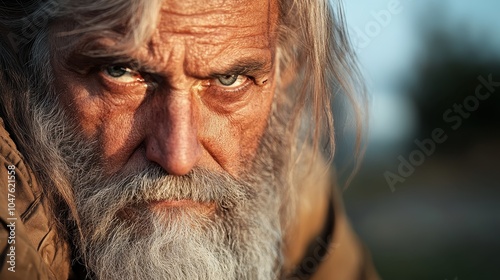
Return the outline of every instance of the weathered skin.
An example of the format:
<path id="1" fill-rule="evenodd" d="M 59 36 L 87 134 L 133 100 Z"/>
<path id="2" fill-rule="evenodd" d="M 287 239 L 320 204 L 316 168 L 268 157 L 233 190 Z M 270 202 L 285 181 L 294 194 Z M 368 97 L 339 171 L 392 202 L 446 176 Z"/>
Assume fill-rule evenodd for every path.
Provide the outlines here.
<path id="1" fill-rule="evenodd" d="M 148 161 L 156 162 L 172 175 L 184 175 L 196 166 L 214 170 L 224 170 L 235 176 L 246 168 L 241 163 L 251 161 L 255 154 L 260 137 L 264 131 L 273 98 L 273 75 L 274 39 L 273 31 L 276 27 L 277 9 L 275 1 L 225 1 L 222 7 L 218 1 L 203 1 L 207 4 L 202 6 L 194 1 L 165 1 L 161 14 L 161 20 L 151 41 L 129 57 L 142 63 L 141 73 L 114 78 L 104 70 L 92 68 L 100 65 L 89 65 L 88 59 L 75 58 L 78 54 L 68 49 L 61 60 L 60 54 L 67 40 L 56 39 L 52 47 L 58 55 L 52 59 L 56 79 L 56 87 L 65 105 L 88 138 L 96 137 L 102 149 L 103 159 L 111 174 L 120 170 L 138 169 Z M 219 82 L 216 75 L 228 75 L 241 74 L 234 84 L 226 87 Z M 115 43 L 109 38 L 101 38 L 92 44 L 92 50 L 108 48 Z M 146 85 L 154 80 L 156 86 Z M 142 77 L 146 81 L 136 81 Z M 77 46 L 86 43 L 78 42 Z"/>
<path id="2" fill-rule="evenodd" d="M 278 9 L 276 0 L 205 0 L 201 6 L 198 0 L 164 0 L 160 21 L 151 40 L 139 49 L 127 54 L 128 58 L 139 63 L 139 68 L 113 78 L 109 66 L 129 67 L 124 63 L 106 59 L 91 59 L 82 55 L 83 50 L 114 50 L 117 41 L 112 38 L 92 38 L 91 43 L 84 37 L 63 38 L 54 35 L 70 26 L 62 23 L 53 27 L 51 37 L 52 65 L 56 79 L 54 84 L 64 108 L 78 125 L 86 138 L 96 140 L 101 150 L 103 164 L 108 174 L 132 172 L 143 169 L 148 162 L 155 162 L 171 175 L 184 175 L 196 167 L 217 171 L 225 171 L 236 177 L 247 170 L 249 162 L 255 157 L 260 139 L 265 130 L 275 92 L 275 55 Z M 18 279 L 67 279 L 71 277 L 68 244 L 61 243 L 50 229 L 46 211 L 35 203 L 39 188 L 34 177 L 32 182 L 19 182 L 19 191 L 29 195 L 19 198 L 19 211 L 18 252 L 27 256 L 23 261 L 19 260 L 19 268 L 32 267 L 24 274 L 17 274 Z M 332 183 L 324 174 L 313 173 L 301 182 L 297 219 L 287 236 L 285 269 L 292 269 L 302 258 L 310 241 L 320 233 L 323 227 Z M 338 196 L 335 200 L 335 232 L 329 253 L 313 279 L 377 279 L 368 262 L 364 258 L 361 247 L 349 226 Z M 29 177 L 32 173 L 22 159 L 4 128 L 0 125 L 2 173 L 6 165 L 16 164 L 20 176 Z M 224 86 L 218 78 L 227 75 L 240 75 L 232 85 Z M 4 179 L 0 178 L 2 200 L 5 190 Z M 4 263 L 0 274 L 9 276 Z M 5 225 L 7 216 L 2 211 L 1 222 Z M 29 211 L 34 212 L 21 221 L 20 217 Z M 317 170 L 324 170 L 322 163 L 317 163 Z M 69 49 L 69 40 L 77 43 Z M 2 237 L 1 249 L 7 247 Z M 371 271 L 364 276 L 360 276 L 362 271 Z M 5 237 L 7 233 L 3 228 L 0 232 Z M 28 205 L 36 205 L 35 209 L 28 209 Z"/>

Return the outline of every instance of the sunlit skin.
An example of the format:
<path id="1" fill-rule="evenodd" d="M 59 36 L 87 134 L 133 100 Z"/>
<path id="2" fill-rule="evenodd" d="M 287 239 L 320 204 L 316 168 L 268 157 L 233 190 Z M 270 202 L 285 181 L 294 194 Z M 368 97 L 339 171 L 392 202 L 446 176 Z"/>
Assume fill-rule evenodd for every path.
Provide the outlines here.
<path id="1" fill-rule="evenodd" d="M 87 139 L 97 139 L 106 173 L 110 174 L 136 172 L 143 169 L 150 162 L 160 165 L 169 175 L 184 175 L 194 168 L 200 167 L 215 171 L 226 172 L 236 177 L 247 171 L 255 155 L 269 117 L 275 89 L 275 46 L 278 9 L 276 0 L 231 0 L 227 1 L 205 0 L 201 4 L 195 0 L 166 0 L 163 5 L 159 24 L 151 40 L 135 52 L 119 58 L 113 56 L 94 58 L 83 55 L 80 46 L 87 46 L 88 50 L 111 51 L 117 42 L 111 37 L 93 39 L 89 45 L 84 37 L 73 36 L 69 40 L 55 35 L 64 30 L 68 24 L 54 26 L 52 34 L 52 57 L 51 61 L 56 79 L 54 83 L 62 104 Z M 296 239 L 294 234 L 300 232 L 294 229 L 289 237 L 293 242 L 286 253 L 294 256 L 289 266 L 298 260 L 311 238 L 319 233 L 326 210 L 326 196 L 317 197 L 313 187 L 311 194 L 300 194 L 303 203 L 316 206 L 306 211 L 308 216 L 296 223 L 296 228 L 303 228 L 307 232 Z M 195 205 L 189 201 L 165 201 L 151 203 L 149 209 L 163 211 L 167 208 L 185 208 L 202 213 L 212 213 L 214 205 Z M 70 43 L 75 43 L 75 47 L 67 48 Z M 237 75 L 235 80 L 230 75 Z"/>
<path id="2" fill-rule="evenodd" d="M 110 53 L 109 57 L 91 58 L 81 54 L 88 49 L 78 47 L 67 49 L 68 40 L 54 36 L 52 63 L 56 79 L 55 86 L 63 105 L 88 139 L 96 138 L 100 147 L 106 174 L 141 170 L 149 161 L 158 164 L 170 175 L 184 175 L 197 166 L 216 171 L 224 171 L 236 177 L 246 170 L 255 155 L 269 115 L 274 93 L 274 61 L 277 8 L 275 1 L 262 0 L 252 1 L 203 1 L 203 5 L 194 0 L 182 1 L 168 0 L 163 3 L 160 21 L 151 40 L 138 50 L 123 57 L 116 58 Z M 112 38 L 99 38 L 88 45 L 83 37 L 70 39 L 78 46 L 86 45 L 91 50 L 105 51 L 113 49 L 117 41 Z M 53 29 L 64 32 L 64 24 Z"/>
<path id="3" fill-rule="evenodd" d="M 350 227 L 342 202 L 343 193 L 337 192 L 335 167 L 323 157 L 323 152 L 333 152 L 332 107 L 329 100 L 338 95 L 353 103 L 336 105 L 355 109 L 364 105 L 362 78 L 358 76 L 355 57 L 349 42 L 341 1 L 235 0 L 135 0 L 73 1 L 47 0 L 0 4 L 2 38 L 0 55 L 2 92 L 0 96 L 0 161 L 17 166 L 19 197 L 19 218 L 18 270 L 28 278 L 165 279 L 355 279 L 377 279 L 369 255 Z M 355 116 L 358 138 L 362 136 L 364 113 L 347 109 L 345 119 Z"/>

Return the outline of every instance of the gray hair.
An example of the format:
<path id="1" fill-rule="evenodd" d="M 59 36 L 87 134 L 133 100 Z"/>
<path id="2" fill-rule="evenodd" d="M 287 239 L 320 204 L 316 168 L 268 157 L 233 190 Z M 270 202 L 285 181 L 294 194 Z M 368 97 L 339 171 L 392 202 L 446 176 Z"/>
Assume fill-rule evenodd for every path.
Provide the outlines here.
<path id="1" fill-rule="evenodd" d="M 70 18 L 75 25 L 73 31 L 59 35 L 88 34 L 102 34 L 111 29 L 124 30 L 121 45 L 128 49 L 135 49 L 146 41 L 151 36 L 158 21 L 161 0 L 96 0 L 92 1 L 74 0 L 48 0 L 44 1 L 26 0 L 10 4 L 0 3 L 0 30 L 4 36 L 0 41 L 0 80 L 2 92 L 0 96 L 0 113 L 29 164 L 35 167 L 36 174 L 44 184 L 56 186 L 57 192 L 48 197 L 53 205 L 64 204 L 68 206 L 71 213 L 76 215 L 71 189 L 62 174 L 57 174 L 45 163 L 57 164 L 57 160 L 49 155 L 40 157 L 32 144 L 34 136 L 28 135 L 26 131 L 41 131 L 41 123 L 34 116 L 32 103 L 42 104 L 46 108 L 56 107 L 55 96 L 36 96 L 31 89 L 50 89 L 53 78 L 49 65 L 50 55 L 48 43 L 49 28 L 53 22 Z M 340 0 L 333 3 L 328 0 L 278 0 L 280 10 L 278 31 L 277 54 L 278 87 L 287 94 L 286 98 L 292 107 L 287 133 L 295 137 L 300 132 L 304 132 L 307 145 L 312 147 L 315 155 L 323 144 L 327 143 L 326 153 L 330 160 L 333 156 L 335 146 L 331 102 L 333 95 L 343 93 L 350 101 L 356 117 L 357 134 L 356 151 L 360 151 L 362 136 L 367 119 L 364 89 L 356 67 L 356 62 L 346 32 Z"/>

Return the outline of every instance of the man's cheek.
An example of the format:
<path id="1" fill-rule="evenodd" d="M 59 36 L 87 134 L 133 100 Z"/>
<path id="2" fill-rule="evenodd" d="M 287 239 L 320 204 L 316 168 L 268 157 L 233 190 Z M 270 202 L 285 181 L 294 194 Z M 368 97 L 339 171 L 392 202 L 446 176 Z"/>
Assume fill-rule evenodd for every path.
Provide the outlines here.
<path id="1" fill-rule="evenodd" d="M 140 126 L 135 125 L 133 120 L 124 118 L 115 118 L 112 122 L 106 123 L 98 130 L 102 133 L 98 134 L 100 144 L 104 149 L 103 153 L 105 158 L 114 159 L 114 161 L 121 162 L 129 156 L 137 147 L 141 141 L 139 135 Z"/>
<path id="2" fill-rule="evenodd" d="M 237 126 L 239 129 L 240 154 L 243 159 L 239 159 L 243 161 L 253 160 L 256 154 L 259 147 L 260 140 L 262 137 L 267 127 L 268 117 L 269 117 L 270 109 L 262 106 L 255 106 L 249 110 L 248 114 L 245 114 L 240 120 Z"/>
<path id="3" fill-rule="evenodd" d="M 84 138 L 88 141 L 95 141 L 99 150 L 94 152 L 99 153 L 99 157 L 104 161 L 99 164 L 103 164 L 107 172 L 113 173 L 130 164 L 135 165 L 139 164 L 133 154 L 137 153 L 145 134 L 145 129 L 147 124 L 151 125 L 152 122 L 146 120 L 147 116 L 140 111 L 134 104 L 127 103 L 117 104 L 108 100 L 89 95 L 85 98 L 81 98 L 71 106 L 74 111 L 73 117 Z M 134 158 L 134 162 L 131 162 L 131 158 Z"/>

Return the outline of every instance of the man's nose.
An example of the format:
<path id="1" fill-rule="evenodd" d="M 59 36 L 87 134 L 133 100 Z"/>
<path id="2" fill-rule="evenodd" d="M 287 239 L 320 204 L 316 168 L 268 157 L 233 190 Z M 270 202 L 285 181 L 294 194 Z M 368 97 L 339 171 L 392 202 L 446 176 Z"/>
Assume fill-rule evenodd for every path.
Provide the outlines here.
<path id="1" fill-rule="evenodd" d="M 162 101 L 155 104 L 155 112 L 151 120 L 151 124 L 152 129 L 149 136 L 146 141 L 146 156 L 148 160 L 155 162 L 164 168 L 167 173 L 173 175 L 185 175 L 195 166 L 201 157 L 202 151 L 197 135 L 197 131 L 192 104 L 191 95 L 187 94 L 169 94 L 169 96 L 164 98 Z"/>

